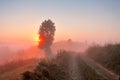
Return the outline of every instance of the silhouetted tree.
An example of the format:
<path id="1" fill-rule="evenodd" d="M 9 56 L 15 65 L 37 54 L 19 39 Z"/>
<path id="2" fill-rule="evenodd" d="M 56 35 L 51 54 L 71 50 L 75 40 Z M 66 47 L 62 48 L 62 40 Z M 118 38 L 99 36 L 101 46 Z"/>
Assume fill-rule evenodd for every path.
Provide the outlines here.
<path id="1" fill-rule="evenodd" d="M 43 21 L 39 29 L 39 39 L 40 39 L 38 47 L 42 49 L 44 49 L 47 54 L 47 55 L 51 55 L 51 50 L 50 46 L 52 45 L 54 38 L 55 30 L 56 30 L 53 22 L 49 19 L 44 21 Z"/>

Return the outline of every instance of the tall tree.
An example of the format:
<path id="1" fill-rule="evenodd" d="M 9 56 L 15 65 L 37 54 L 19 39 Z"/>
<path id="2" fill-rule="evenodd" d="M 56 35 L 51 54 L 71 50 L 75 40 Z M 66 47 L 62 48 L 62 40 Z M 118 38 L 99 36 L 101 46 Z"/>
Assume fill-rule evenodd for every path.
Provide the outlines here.
<path id="1" fill-rule="evenodd" d="M 54 40 L 54 38 L 55 30 L 56 30 L 53 22 L 49 19 L 44 21 L 43 21 L 39 29 L 39 33 L 38 31 L 39 35 L 39 42 L 38 47 L 42 49 L 44 49 L 48 56 L 49 55 L 51 54 L 51 50 L 50 46 L 51 46 Z"/>

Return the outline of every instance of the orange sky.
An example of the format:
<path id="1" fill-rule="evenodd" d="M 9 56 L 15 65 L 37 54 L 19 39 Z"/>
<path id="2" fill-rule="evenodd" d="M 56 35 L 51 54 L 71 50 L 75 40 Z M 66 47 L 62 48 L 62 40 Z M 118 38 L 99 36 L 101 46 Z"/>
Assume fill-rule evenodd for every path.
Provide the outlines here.
<path id="1" fill-rule="evenodd" d="M 1 0 L 0 3 L 0 43 L 3 42 L 3 43 L 6 42 L 16 44 L 23 44 L 36 45 L 37 43 L 36 38 L 37 40 L 37 34 L 40 24 L 46 19 L 50 19 L 55 23 L 56 29 L 55 37 L 55 41 L 66 40 L 70 38 L 71 38 L 75 41 L 79 41 L 84 42 L 86 41 L 91 42 L 105 42 L 103 43 L 110 42 L 120 42 L 120 36 L 119 38 L 120 30 L 120 5 L 119 6 L 120 1 L 115 0 L 113 1 L 109 1 L 103 0 L 98 1 L 88 0 L 84 1 L 80 0 L 69 0 L 61 1 L 63 0 L 53 2 L 48 0 L 44 1 L 34 0 L 27 1 L 22 0 L 18 1 L 14 0 L 13 1 L 5 0 Z"/>

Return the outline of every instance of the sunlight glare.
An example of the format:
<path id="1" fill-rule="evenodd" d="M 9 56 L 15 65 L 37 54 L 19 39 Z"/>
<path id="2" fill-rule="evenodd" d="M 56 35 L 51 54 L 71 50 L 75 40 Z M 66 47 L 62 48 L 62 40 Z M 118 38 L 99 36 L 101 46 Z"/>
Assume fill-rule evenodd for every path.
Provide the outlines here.
<path id="1" fill-rule="evenodd" d="M 35 45 L 39 45 L 37 44 L 42 40 L 39 39 L 39 35 L 35 35 L 34 39 L 35 41 L 34 40 L 35 44 Z"/>

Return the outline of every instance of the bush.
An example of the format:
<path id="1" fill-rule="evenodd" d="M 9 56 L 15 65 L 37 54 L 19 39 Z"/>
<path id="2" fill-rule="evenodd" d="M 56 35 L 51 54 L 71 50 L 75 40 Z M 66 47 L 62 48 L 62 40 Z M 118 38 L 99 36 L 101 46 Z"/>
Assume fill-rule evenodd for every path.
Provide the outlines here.
<path id="1" fill-rule="evenodd" d="M 68 66 L 67 64 L 66 66 L 67 61 L 66 63 L 67 60 L 64 60 L 68 58 L 65 58 L 69 56 L 67 56 L 68 54 L 68 53 L 64 51 L 60 51 L 60 53 L 55 57 L 57 58 L 46 60 L 48 59 L 43 60 L 40 62 L 39 63 L 35 69 L 34 68 L 33 72 L 27 71 L 23 73 L 23 80 L 67 80 L 68 76 L 66 75 L 68 75 L 67 71 L 69 70 L 66 70 Z"/>

